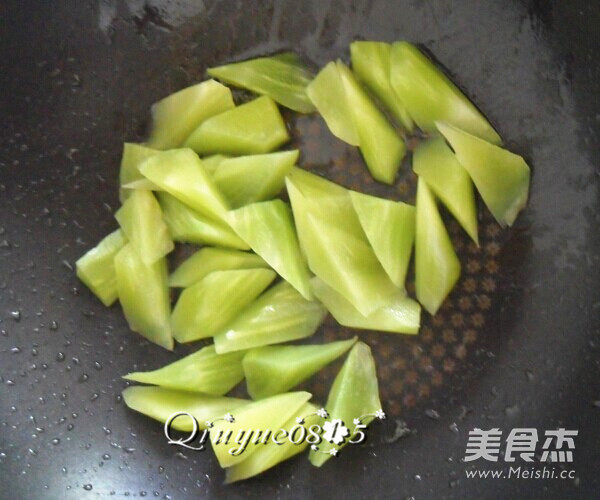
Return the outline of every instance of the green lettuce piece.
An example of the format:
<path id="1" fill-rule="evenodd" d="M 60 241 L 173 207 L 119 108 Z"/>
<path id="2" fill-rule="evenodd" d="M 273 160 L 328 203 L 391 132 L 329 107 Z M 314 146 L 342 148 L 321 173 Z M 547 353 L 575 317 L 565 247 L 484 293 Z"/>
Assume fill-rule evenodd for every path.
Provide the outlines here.
<path id="1" fill-rule="evenodd" d="M 213 80 L 208 80 L 184 89 L 172 94 L 153 105 L 151 110 L 153 122 L 152 131 L 148 143 L 150 147 L 163 150 L 180 147 L 192 132 L 206 119 L 230 109 L 235 108 L 231 92 L 227 87 Z"/>
<path id="2" fill-rule="evenodd" d="M 147 384 L 156 385 L 172 389 L 190 392 L 198 392 L 210 395 L 220 396 L 226 394 L 243 380 L 244 376 L 242 365 L 243 352 L 236 352 L 219 355 L 215 351 L 214 345 L 209 345 L 181 359 L 156 370 L 145 372 L 135 372 L 124 376 L 125 379 Z"/>
<path id="3" fill-rule="evenodd" d="M 264 445 L 261 444 L 252 454 L 241 462 L 226 469 L 226 478 L 225 483 L 228 484 L 255 476 L 304 451 L 309 443 L 305 440 L 298 444 L 294 444 L 287 438 L 282 439 L 280 435 L 276 439 L 282 444 L 277 444 L 270 440 Z M 319 423 L 319 417 L 316 415 L 317 407 L 310 403 L 306 403 L 297 413 L 299 417 L 304 419 L 304 424 L 298 424 L 296 416 L 291 417 L 282 427 L 288 436 L 292 433 L 293 439 L 298 439 L 301 434 L 296 428 L 303 427 L 308 430 L 313 425 Z"/>
<path id="4" fill-rule="evenodd" d="M 461 266 L 436 205 L 436 202 L 425 180 L 421 177 L 418 181 L 416 211 L 415 266 L 415 287 L 417 299 L 430 314 L 434 315 L 459 278 Z"/>
<path id="5" fill-rule="evenodd" d="M 404 129 L 410 132 L 415 128 L 413 121 L 392 88 L 390 83 L 391 63 L 391 44 L 383 42 L 365 41 L 356 41 L 350 44 L 352 69 L 359 79 L 385 106 Z"/>
<path id="6" fill-rule="evenodd" d="M 107 307 L 113 304 L 118 296 L 115 270 L 113 261 L 115 256 L 127 243 L 127 239 L 120 228 L 107 236 L 102 240 L 93 248 L 77 260 L 76 265 L 76 272 L 77 276 L 98 298 Z"/>
<path id="7" fill-rule="evenodd" d="M 446 144 L 442 137 L 434 137 L 419 144 L 413 154 L 413 169 L 416 174 L 424 179 L 433 192 L 454 216 L 474 242 L 478 245 L 477 220 L 477 215 L 473 185 L 468 173 L 458 161 L 452 151 Z"/>
<path id="8" fill-rule="evenodd" d="M 247 448 L 235 442 L 240 432 L 252 431 L 255 438 L 258 431 L 262 431 L 261 438 L 268 429 L 275 434 L 293 417 L 301 417 L 300 412 L 311 397 L 309 392 L 291 392 L 252 402 L 239 408 L 232 415 L 235 421 L 220 420 L 214 421 L 214 426 L 211 430 L 211 443 L 215 454 L 221 466 L 225 468 L 241 463 L 257 451 L 265 446 L 260 441 L 247 443 Z M 225 437 L 230 431 L 231 436 L 227 443 Z M 243 450 L 239 454 L 236 450 Z M 279 439 L 284 440 L 280 435 Z M 216 439 L 220 436 L 220 440 Z"/>
<path id="9" fill-rule="evenodd" d="M 445 121 L 495 144 L 501 144 L 501 138 L 487 120 L 469 100 L 418 48 L 407 42 L 397 42 L 392 45 L 391 56 L 391 85 L 405 108 L 419 127 L 423 130 L 429 132 L 437 132 L 435 121 Z"/>
<path id="10" fill-rule="evenodd" d="M 285 392 L 306 380 L 349 350 L 356 343 L 357 337 L 352 339 L 317 345 L 279 346 L 265 346 L 248 351 L 243 358 L 243 369 L 246 379 L 248 394 L 254 399 L 260 399 Z"/>
<path id="11" fill-rule="evenodd" d="M 296 54 L 290 52 L 269 57 L 262 57 L 225 65 L 208 69 L 209 76 L 216 78 L 230 85 L 241 87 L 260 94 L 267 95 L 283 106 L 301 113 L 310 113 L 314 111 L 314 107 L 306 95 L 306 87 L 311 80 L 313 76 Z"/>
<path id="12" fill-rule="evenodd" d="M 142 174 L 163 189 L 193 209 L 210 218 L 226 222 L 226 215 L 229 207 L 223 196 L 214 184 L 212 177 L 204 168 L 201 159 L 190 149 L 175 149 L 168 151 L 162 152 L 144 161 L 140 168 Z"/>
<path id="13" fill-rule="evenodd" d="M 288 176 L 286 183 L 301 246 L 305 253 L 309 268 L 314 274 L 349 300 L 363 315 L 367 315 L 384 305 L 397 290 L 378 260 L 361 228 L 360 224 L 349 195 L 334 197 L 323 196 L 319 197 L 302 195 L 302 183 Z"/>
<path id="14" fill-rule="evenodd" d="M 350 196 L 362 227 L 378 259 L 392 281 L 398 287 L 403 288 L 413 246 L 415 229 L 415 210 L 414 206 L 399 202 L 392 201 L 356 192 L 351 191 Z"/>
<path id="15" fill-rule="evenodd" d="M 243 155 L 267 153 L 276 149 L 290 139 L 289 135 L 282 117 L 274 101 L 269 97 L 263 96 L 208 119 L 195 130 L 185 142 L 185 146 L 191 148 L 201 155 L 220 154 Z"/>
<path id="16" fill-rule="evenodd" d="M 319 302 L 306 300 L 288 282 L 282 281 L 267 291 L 251 304 L 230 324 L 214 337 L 215 346 L 218 353 L 242 350 L 305 338 L 313 334 L 322 322 L 327 312 Z"/>
<path id="17" fill-rule="evenodd" d="M 173 272 L 169 278 L 169 285 L 172 287 L 187 287 L 196 283 L 212 272 L 216 271 L 240 269 L 268 268 L 268 264 L 259 256 L 253 253 L 239 251 L 230 249 L 206 247 L 199 250 L 186 260 Z"/>
<path id="18" fill-rule="evenodd" d="M 318 451 L 311 450 L 309 457 L 310 462 L 315 466 L 320 467 L 332 456 L 329 452 L 334 448 L 338 450 L 347 444 L 349 439 L 353 439 L 354 420 L 369 415 L 371 416 L 361 420 L 362 424 L 368 424 L 376 412 L 381 409 L 375 363 L 368 345 L 358 341 L 353 347 L 340 371 L 336 377 L 330 391 L 326 406 L 330 422 L 338 418 L 350 430 L 350 436 L 342 443 L 338 445 L 323 440 Z"/>
<path id="19" fill-rule="evenodd" d="M 118 252 L 114 259 L 114 263 L 118 295 L 119 300 L 126 318 L 131 329 L 153 342 L 169 350 L 173 350 L 173 341 L 170 323 L 170 304 L 169 291 L 167 283 L 167 265 L 164 257 L 151 264 L 145 264 L 138 254 L 134 246 L 130 242 Z"/>
<path id="20" fill-rule="evenodd" d="M 305 261 L 301 253 L 289 205 L 280 200 L 271 201 L 251 204 L 229 213 L 229 222 L 239 236 L 281 276 L 293 286 L 308 300 L 312 299 L 309 283 L 310 275 Z"/>
<path id="21" fill-rule="evenodd" d="M 249 403 L 249 401 L 237 398 L 213 396 L 169 389 L 164 387 L 148 386 L 135 386 L 124 389 L 122 393 L 125 404 L 131 409 L 141 413 L 160 422 L 164 423 L 176 413 L 185 412 L 193 416 L 197 421 L 198 429 L 203 430 L 207 428 L 206 422 L 218 418 L 222 418 L 225 414 L 230 413 Z M 193 420 L 187 416 L 181 416 L 171 420 L 171 427 L 176 430 L 187 432 L 192 432 L 194 428 Z"/>
<path id="22" fill-rule="evenodd" d="M 238 270 L 215 271 L 209 274 L 199 282 L 187 288 L 181 293 L 173 312 L 171 322 L 175 339 L 179 342 L 189 342 L 213 336 L 224 328 L 273 281 L 276 275 L 273 271 L 266 269 L 246 269 Z"/>
<path id="23" fill-rule="evenodd" d="M 455 151 L 457 159 L 469 174 L 486 205 L 501 226 L 511 226 L 519 213 L 527 204 L 530 179 L 530 168 L 522 157 L 517 155 L 448 124 L 438 123 L 437 127 Z"/>
<path id="24" fill-rule="evenodd" d="M 237 235 L 229 225 L 204 215 L 194 210 L 166 192 L 160 192 L 158 196 L 164 218 L 172 238 L 178 242 L 191 243 L 203 245 L 212 245 L 230 248 L 248 250 L 249 246 Z"/>
<path id="25" fill-rule="evenodd" d="M 132 143 L 124 143 L 119 176 L 119 181 L 121 188 L 121 202 L 124 202 L 133 189 L 159 190 L 159 187 L 144 177 L 139 170 L 139 166 L 148 158 L 160 151 L 143 145 Z"/>
<path id="26" fill-rule="evenodd" d="M 383 114 L 376 106 L 357 81 L 352 73 L 341 61 L 329 63 L 317 76 L 307 88 L 307 94 L 322 116 L 333 134 L 352 145 L 359 146 L 368 168 L 374 179 L 387 184 L 393 183 L 406 149 L 403 141 L 396 133 Z"/>
<path id="27" fill-rule="evenodd" d="M 219 166 L 222 162 L 224 160 L 231 158 L 231 157 L 227 155 L 217 154 L 213 154 L 215 155 L 206 156 L 202 158 L 202 164 L 206 171 L 213 175 L 216 171 Z"/>
<path id="28" fill-rule="evenodd" d="M 312 292 L 331 314 L 339 324 L 352 328 L 387 332 L 392 333 L 417 334 L 420 326 L 420 315 L 421 309 L 418 303 L 405 295 L 404 291 L 398 290 L 395 295 L 391 297 L 388 303 L 364 317 L 357 309 L 340 294 L 316 277 L 311 280 Z"/>
<path id="29" fill-rule="evenodd" d="M 134 190 L 116 213 L 115 217 L 129 241 L 145 264 L 149 265 L 162 258 L 175 248 L 167 226 L 163 218 L 161 207 L 151 191 L 143 190 Z"/>
<path id="30" fill-rule="evenodd" d="M 249 204 L 274 198 L 281 192 L 285 184 L 285 178 L 298 158 L 299 150 L 292 150 L 258 155 L 252 155 L 226 159 L 221 161 L 213 174 L 213 178 L 217 187 L 223 194 L 232 208 L 238 208 Z"/>

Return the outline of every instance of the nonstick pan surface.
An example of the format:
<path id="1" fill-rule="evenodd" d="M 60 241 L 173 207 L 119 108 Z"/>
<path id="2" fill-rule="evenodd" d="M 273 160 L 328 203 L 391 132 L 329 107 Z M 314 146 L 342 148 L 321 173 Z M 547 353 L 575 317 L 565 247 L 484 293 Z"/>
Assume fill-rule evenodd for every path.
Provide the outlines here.
<path id="1" fill-rule="evenodd" d="M 10 0 L 0 4 L 0 320 L 0 498 L 77 498 L 114 496 L 182 498 L 208 497 L 353 498 L 597 498 L 600 494 L 600 238 L 599 234 L 600 120 L 600 7 L 596 2 L 473 1 L 164 1 L 120 0 L 65 2 Z M 173 356 L 130 332 L 118 306 L 105 310 L 76 278 L 72 269 L 77 258 L 116 226 L 117 176 L 122 141 L 143 141 L 147 128 L 149 106 L 163 96 L 204 78 L 207 66 L 288 49 L 297 50 L 317 68 L 333 58 L 348 58 L 348 44 L 354 39 L 409 40 L 427 49 L 487 115 L 512 150 L 526 157 L 533 170 L 530 203 L 512 229 L 501 232 L 481 206 L 481 249 L 473 248 L 455 225 L 448 224 L 463 265 L 463 278 L 436 319 L 425 315 L 418 339 L 360 332 L 376 354 L 386 421 L 370 427 L 367 445 L 346 450 L 319 471 L 299 457 L 241 485 L 222 486 L 223 474 L 210 453 L 182 452 L 167 444 L 160 425 L 126 409 L 119 396 L 126 383 L 119 377 L 135 369 L 153 369 L 191 350 L 180 345 Z M 571 479 L 468 479 L 464 472 L 473 466 L 463 462 L 469 429 L 534 427 L 540 432 L 561 427 L 578 430 Z M 318 117 L 289 117 L 295 142 L 302 150 L 301 165 L 358 190 L 411 202 L 415 184 L 407 161 L 394 188 L 381 188 L 369 178 L 357 152 L 332 137 Z M 305 386 L 323 402 L 338 363 Z M 316 340 L 349 337 L 352 333 L 327 320 Z M 500 470 L 509 465 L 501 460 L 478 466 Z M 398 438 L 404 424 L 412 431 Z"/>

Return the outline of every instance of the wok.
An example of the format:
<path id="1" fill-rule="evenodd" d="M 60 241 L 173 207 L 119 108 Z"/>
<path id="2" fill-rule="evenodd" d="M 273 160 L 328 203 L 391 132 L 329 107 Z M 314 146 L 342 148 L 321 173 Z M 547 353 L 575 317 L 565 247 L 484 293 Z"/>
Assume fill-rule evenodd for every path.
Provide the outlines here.
<path id="1" fill-rule="evenodd" d="M 600 492 L 600 236 L 599 228 L 600 102 L 600 3 L 575 0 L 569 2 L 517 1 L 478 2 L 452 1 L 175 1 L 136 0 L 62 1 L 5 0 L 0 6 L 0 290 L 0 498 L 83 498 L 90 496 L 323 498 L 598 498 Z M 510 149 L 524 156 L 533 168 L 530 203 L 511 230 L 500 231 L 481 206 L 482 249 L 472 249 L 455 226 L 449 224 L 464 267 L 461 281 L 436 320 L 425 315 L 418 339 L 360 332 L 376 354 L 387 421 L 370 427 L 366 446 L 351 447 L 318 471 L 299 457 L 245 483 L 224 487 L 222 472 L 210 454 L 179 450 L 167 444 L 160 425 L 126 409 L 119 395 L 126 384 L 120 377 L 129 371 L 156 368 L 190 351 L 184 346 L 169 354 L 129 331 L 117 305 L 107 310 L 77 281 L 72 268 L 76 259 L 116 226 L 117 174 L 122 141 L 143 141 L 151 103 L 204 77 L 206 67 L 287 49 L 296 50 L 317 68 L 337 56 L 348 59 L 348 44 L 354 39 L 410 40 L 428 50 L 492 121 Z M 468 479 L 464 473 L 475 465 L 463 461 L 469 431 L 475 428 L 536 428 L 540 432 L 561 427 L 578 430 L 572 464 L 576 476 L 568 479 Z M 371 182 L 357 153 L 332 137 L 317 117 L 290 118 L 296 140 L 302 149 L 301 164 L 360 190 L 411 201 L 414 181 L 407 161 L 395 187 L 387 190 Z M 323 402 L 338 363 L 306 386 Z M 315 338 L 341 338 L 352 334 L 329 319 Z M 498 462 L 476 462 L 477 468 L 506 469 L 502 456 Z"/>

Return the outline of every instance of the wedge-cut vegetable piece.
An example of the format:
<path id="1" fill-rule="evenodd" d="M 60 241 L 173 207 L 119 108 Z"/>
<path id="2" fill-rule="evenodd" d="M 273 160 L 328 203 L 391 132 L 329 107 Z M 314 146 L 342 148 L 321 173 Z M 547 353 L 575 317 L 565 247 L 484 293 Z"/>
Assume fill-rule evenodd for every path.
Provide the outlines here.
<path id="1" fill-rule="evenodd" d="M 257 93 L 270 96 L 273 100 L 286 107 L 301 113 L 310 113 L 314 111 L 314 107 L 308 98 L 305 91 L 306 87 L 312 78 L 312 74 L 296 54 L 290 52 L 268 57 L 262 57 L 208 69 L 209 76 L 216 78 L 230 85 L 244 88 Z"/>
<path id="2" fill-rule="evenodd" d="M 360 81 L 383 103 L 393 116 L 404 129 L 410 132 L 414 129 L 413 121 L 392 88 L 390 81 L 391 57 L 391 44 L 383 42 L 365 41 L 355 41 L 350 45 L 352 69 Z"/>
<path id="3" fill-rule="evenodd" d="M 308 300 L 312 299 L 309 282 L 310 275 L 306 264 L 300 250 L 290 208 L 287 204 L 280 200 L 274 200 L 266 202 L 255 203 L 231 212 L 229 218 L 230 223 L 239 236 L 281 276 L 302 294 Z"/>
<path id="4" fill-rule="evenodd" d="M 305 300 L 288 282 L 282 281 L 266 292 L 244 310 L 239 316 L 214 338 L 217 353 L 222 353 L 247 349 L 305 338 L 313 334 L 324 319 L 326 311 L 319 302 Z"/>
<path id="5" fill-rule="evenodd" d="M 93 248 L 77 260 L 76 265 L 76 272 L 77 276 L 100 300 L 104 305 L 108 307 L 116 300 L 118 295 L 114 264 L 113 261 L 115 256 L 127 243 L 127 239 L 120 228 L 107 236 L 100 241 L 97 246 Z"/>
<path id="6" fill-rule="evenodd" d="M 344 89 L 344 87 L 338 67 L 335 62 L 330 62 L 324 67 L 307 87 L 306 92 L 309 98 L 325 121 L 332 134 L 348 144 L 355 146 L 360 146 L 360 137 L 354 120 L 352 108 L 348 104 Z"/>
<path id="7" fill-rule="evenodd" d="M 285 392 L 306 380 L 349 350 L 356 343 L 357 337 L 352 339 L 317 345 L 283 346 L 266 346 L 248 351 L 243 359 L 243 369 L 246 379 L 248 394 L 254 399 L 260 399 Z"/>
<path id="8" fill-rule="evenodd" d="M 178 242 L 211 245 L 246 250 L 250 247 L 236 234 L 230 226 L 197 212 L 168 193 L 160 192 L 158 196 L 165 220 L 172 238 Z"/>
<path id="9" fill-rule="evenodd" d="M 175 248 L 167 226 L 163 218 L 161 207 L 151 191 L 143 190 L 134 190 L 114 216 L 131 244 L 136 250 L 144 263 L 149 265 L 166 255 Z"/>
<path id="10" fill-rule="evenodd" d="M 354 419 L 361 419 L 362 424 L 368 425 L 377 411 L 381 409 L 375 363 L 368 345 L 358 341 L 353 347 L 340 371 L 336 377 L 330 390 L 326 406 L 331 422 L 338 419 L 349 429 L 351 434 L 348 439 L 353 439 L 352 433 L 354 429 Z M 338 450 L 347 444 L 348 440 L 338 445 L 323 440 L 318 451 L 311 451 L 309 458 L 311 463 L 315 466 L 320 467 L 331 457 L 330 450 L 334 448 Z"/>
<path id="11" fill-rule="evenodd" d="M 169 291 L 167 283 L 167 265 L 164 257 L 149 265 L 144 264 L 133 245 L 129 243 L 118 252 L 114 259 L 118 296 L 125 316 L 131 329 L 153 342 L 169 350 L 173 350 L 173 341 L 170 323 L 170 306 Z"/>
<path id="12" fill-rule="evenodd" d="M 212 272 L 216 271 L 242 269 L 269 268 L 268 264 L 259 256 L 253 253 L 239 251 L 235 250 L 219 248 L 206 247 L 198 251 L 186 260 L 173 272 L 169 278 L 169 285 L 172 287 L 187 287 L 196 283 Z"/>
<path id="13" fill-rule="evenodd" d="M 437 123 L 438 128 L 455 151 L 458 161 L 466 169 L 485 203 L 501 226 L 511 226 L 519 213 L 527 204 L 530 178 L 530 168 L 522 157 L 463 131 L 449 124 Z"/>
<path id="14" fill-rule="evenodd" d="M 272 199 L 281 192 L 285 184 L 285 178 L 298 158 L 299 150 L 292 150 L 266 154 L 244 156 L 222 160 L 212 176 L 218 189 L 222 192 L 232 208 L 237 208 L 252 203 Z"/>
<path id="15" fill-rule="evenodd" d="M 273 271 L 266 269 L 248 269 L 244 270 L 236 270 L 216 271 L 208 275 L 199 282 L 184 290 L 180 296 L 174 309 L 171 321 L 175 339 L 179 342 L 188 342 L 213 336 L 225 327 L 272 282 L 276 275 Z"/>
<path id="16" fill-rule="evenodd" d="M 309 392 L 293 392 L 279 395 L 253 402 L 241 407 L 231 414 L 235 421 L 220 420 L 214 422 L 214 426 L 211 431 L 211 444 L 221 467 L 230 467 L 244 461 L 257 450 L 265 446 L 261 441 L 267 430 L 271 431 L 271 439 L 291 418 L 304 416 L 299 413 L 311 397 Z M 252 437 L 246 435 L 252 431 Z M 238 444 L 236 440 L 247 444 Z M 250 441 L 246 443 L 244 436 Z M 225 438 L 230 434 L 229 440 Z M 219 435 L 221 439 L 217 443 Z M 255 443 L 252 438 L 256 439 Z"/>
<path id="17" fill-rule="evenodd" d="M 416 210 L 415 266 L 415 286 L 417 299 L 430 314 L 434 315 L 459 278 L 461 266 L 436 205 L 433 195 L 422 177 L 418 179 Z"/>
<path id="18" fill-rule="evenodd" d="M 405 108 L 419 127 L 423 130 L 430 132 L 436 132 L 435 121 L 445 121 L 495 144 L 501 144 L 501 138 L 487 120 L 459 89 L 418 48 L 407 42 L 397 42 L 392 45 L 391 58 L 391 84 L 393 89 Z"/>
<path id="19" fill-rule="evenodd" d="M 405 152 L 404 142 L 396 133 L 385 117 L 358 83 L 352 73 L 341 61 L 329 63 L 316 77 L 307 89 L 309 97 L 325 120 L 333 134 L 350 144 L 359 146 L 371 174 L 377 181 L 392 184 Z"/>
<path id="20" fill-rule="evenodd" d="M 190 392 L 198 392 L 211 395 L 224 395 L 243 380 L 244 376 L 242 365 L 243 352 L 236 352 L 219 355 L 215 351 L 214 345 L 209 345 L 181 359 L 154 371 L 144 372 L 135 372 L 124 376 L 123 378 L 142 383 L 156 385 L 168 388 Z"/>
<path id="21" fill-rule="evenodd" d="M 377 259 L 362 230 L 349 196 L 340 197 L 340 202 L 333 206 L 331 197 L 317 198 L 305 198 L 295 186 L 293 182 L 287 178 L 287 189 L 292 205 L 300 242 L 306 256 L 310 270 L 331 287 L 335 289 L 354 305 L 363 315 L 367 315 L 378 309 L 388 302 L 390 297 L 396 293 L 397 288 L 392 282 Z M 333 219 L 329 214 L 336 214 Z"/>
<path id="22" fill-rule="evenodd" d="M 446 144 L 442 137 L 434 137 L 419 144 L 413 154 L 413 169 L 416 174 L 424 179 L 433 192 L 454 216 L 474 242 L 478 245 L 477 216 L 473 186 L 472 182 L 465 168 L 460 164 L 452 151 Z"/>
<path id="23" fill-rule="evenodd" d="M 207 120 L 194 131 L 184 144 L 201 155 L 222 154 L 242 155 L 266 153 L 275 150 L 290 139 L 283 119 L 274 101 L 269 97 L 263 96 L 213 117 Z"/>
<path id="24" fill-rule="evenodd" d="M 217 154 L 212 155 L 208 156 L 202 158 L 202 162 L 204 169 L 212 175 L 217 169 L 223 160 L 230 158 L 231 157 L 227 155 Z"/>
<path id="25" fill-rule="evenodd" d="M 280 436 L 276 438 L 280 444 L 276 444 L 271 440 L 265 445 L 261 444 L 255 452 L 240 463 L 226 469 L 226 484 L 249 478 L 257 475 L 300 453 L 305 450 L 309 443 L 306 439 L 297 444 L 293 443 L 289 438 L 282 438 Z M 317 407 L 310 403 L 306 403 L 297 413 L 298 417 L 294 416 L 289 419 L 282 427 L 288 437 L 292 433 L 292 439 L 298 439 L 303 431 L 295 430 L 303 426 L 307 431 L 312 425 L 319 423 L 319 418 L 316 412 L 318 411 Z M 305 423 L 299 424 L 296 418 L 302 418 Z"/>
<path id="26" fill-rule="evenodd" d="M 135 386 L 124 389 L 122 394 L 125 404 L 130 408 L 160 422 L 164 423 L 176 413 L 185 412 L 193 416 L 197 422 L 198 429 L 202 430 L 206 429 L 206 422 L 218 418 L 222 418 L 225 414 L 234 412 L 239 408 L 247 405 L 250 401 L 243 399 L 227 397 L 220 397 L 174 390 L 162 387 Z M 188 432 L 193 431 L 194 425 L 193 420 L 187 416 L 181 416 L 172 420 L 171 427 L 176 430 Z"/>
<path id="27" fill-rule="evenodd" d="M 234 104 L 231 92 L 227 87 L 213 80 L 208 80 L 181 90 L 163 99 L 152 106 L 153 127 L 149 142 L 150 146 L 157 149 L 168 149 L 180 147 L 187 138 L 203 121 L 212 116 L 234 108 Z"/>
<path id="28" fill-rule="evenodd" d="M 153 182 L 178 199 L 195 210 L 209 217 L 222 221 L 226 221 L 226 214 L 229 208 L 227 202 L 214 184 L 212 177 L 204 168 L 200 159 L 191 149 L 184 148 L 162 152 L 146 160 L 140 167 L 142 174 Z"/>
<path id="29" fill-rule="evenodd" d="M 415 225 L 415 211 L 414 206 L 356 192 L 350 192 L 351 199 L 363 229 L 377 257 L 393 283 L 398 287 L 403 288 L 414 241 Z"/>
<path id="30" fill-rule="evenodd" d="M 363 316 L 356 308 L 341 295 L 315 276 L 311 281 L 312 290 L 314 294 L 325 307 L 330 312 L 337 322 L 344 326 L 355 328 L 393 333 L 414 334 L 418 333 L 420 322 L 420 313 L 421 309 L 418 303 L 405 295 L 404 291 L 398 290 L 395 295 L 391 297 L 388 303 L 367 316 Z"/>
<path id="31" fill-rule="evenodd" d="M 119 178 L 120 186 L 130 189 L 140 189 L 157 190 L 159 187 L 147 179 L 139 172 L 139 167 L 143 161 L 157 153 L 158 150 L 134 143 L 124 143 L 123 152 L 121 161 Z M 129 191 L 125 196 L 130 195 Z M 120 200 L 124 202 L 125 198 Z"/>

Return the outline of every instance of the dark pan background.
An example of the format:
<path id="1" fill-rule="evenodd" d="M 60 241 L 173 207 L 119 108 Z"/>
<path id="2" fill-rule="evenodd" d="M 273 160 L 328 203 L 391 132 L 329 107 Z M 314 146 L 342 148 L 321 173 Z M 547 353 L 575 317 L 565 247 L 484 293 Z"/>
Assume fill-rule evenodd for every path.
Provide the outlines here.
<path id="1" fill-rule="evenodd" d="M 600 219 L 598 189 L 600 170 L 600 3 L 587 1 L 296 1 L 159 1 L 147 0 L 63 1 L 4 0 L 0 5 L 0 459 L 0 498 L 77 498 L 114 496 L 182 498 L 204 497 L 322 498 L 600 498 Z M 524 155 L 533 167 L 531 199 L 499 257 L 502 284 L 487 320 L 484 338 L 453 379 L 426 402 L 441 418 L 418 409 L 401 415 L 417 433 L 388 445 L 385 441 L 394 431 L 393 419 L 372 428 L 367 447 L 350 449 L 318 471 L 304 459 L 294 459 L 254 481 L 223 488 L 223 475 L 210 453 L 179 453 L 165 442 L 160 426 L 126 409 L 118 396 L 125 385 L 120 376 L 136 367 L 158 366 L 173 357 L 129 332 L 117 306 L 106 310 L 77 281 L 72 270 L 76 258 L 117 225 L 111 214 L 117 206 L 116 178 L 122 140 L 142 140 L 151 103 L 173 91 L 202 78 L 206 66 L 286 48 L 297 49 L 316 64 L 347 54 L 347 45 L 355 38 L 391 40 L 404 39 L 423 44 L 447 67 L 498 128 L 508 147 Z M 575 480 L 466 480 L 462 461 L 469 429 L 474 427 L 510 429 L 520 427 L 579 429 L 574 458 Z M 506 468 L 502 460 L 492 467 Z"/>

